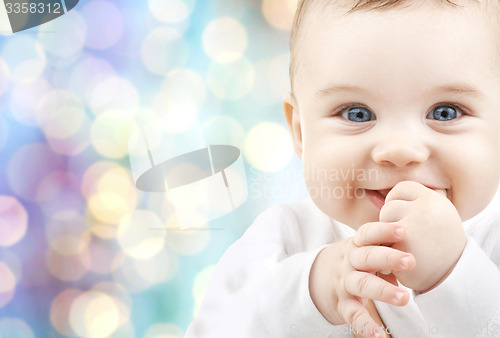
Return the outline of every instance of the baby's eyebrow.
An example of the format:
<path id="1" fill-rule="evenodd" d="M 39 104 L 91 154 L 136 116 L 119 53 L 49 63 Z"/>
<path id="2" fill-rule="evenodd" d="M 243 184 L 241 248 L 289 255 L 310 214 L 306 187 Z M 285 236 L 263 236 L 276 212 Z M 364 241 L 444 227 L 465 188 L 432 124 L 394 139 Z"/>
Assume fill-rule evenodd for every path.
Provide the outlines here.
<path id="1" fill-rule="evenodd" d="M 465 84 L 449 84 L 447 85 L 441 85 L 429 91 L 432 92 L 450 93 L 461 94 L 466 94 L 472 96 L 483 97 L 485 96 L 480 90 L 473 86 Z"/>
<path id="2" fill-rule="evenodd" d="M 368 92 L 368 90 L 360 87 L 348 85 L 332 85 L 327 88 L 319 90 L 319 91 L 314 95 L 320 97 L 328 95 L 335 93 L 350 92 L 357 92 L 359 93 Z"/>
<path id="3" fill-rule="evenodd" d="M 446 84 L 435 87 L 427 90 L 426 93 L 427 95 L 432 94 L 457 94 L 473 96 L 480 97 L 485 97 L 484 93 L 474 86 L 468 84 L 462 83 L 458 83 L 456 84 Z M 328 87 L 329 88 L 322 89 L 316 92 L 315 96 L 320 97 L 336 93 L 349 92 L 356 92 L 361 94 L 370 92 L 369 90 L 364 88 L 350 85 L 339 85 L 335 84 Z"/>

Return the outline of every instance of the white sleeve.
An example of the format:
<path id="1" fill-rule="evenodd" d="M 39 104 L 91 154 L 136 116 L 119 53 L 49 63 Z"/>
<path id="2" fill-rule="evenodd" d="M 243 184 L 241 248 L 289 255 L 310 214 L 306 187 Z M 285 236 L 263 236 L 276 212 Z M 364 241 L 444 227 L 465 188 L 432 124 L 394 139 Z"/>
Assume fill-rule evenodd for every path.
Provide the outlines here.
<path id="1" fill-rule="evenodd" d="M 273 207 L 259 216 L 243 237 L 230 247 L 222 257 L 217 266 L 198 314 L 187 330 L 185 338 L 256 337 L 351 337 L 347 325 L 333 326 L 319 313 L 309 295 L 309 273 L 313 262 L 319 252 L 324 246 L 319 247 L 309 252 L 288 252 L 289 248 L 284 243 L 289 237 L 293 237 L 293 218 L 284 207 Z"/>
<path id="2" fill-rule="evenodd" d="M 433 332 L 438 333 L 437 337 L 500 337 L 500 273 L 499 268 L 478 245 L 472 238 L 468 236 L 466 246 L 457 264 L 449 276 L 436 288 L 426 293 L 415 295 L 415 301 Z"/>

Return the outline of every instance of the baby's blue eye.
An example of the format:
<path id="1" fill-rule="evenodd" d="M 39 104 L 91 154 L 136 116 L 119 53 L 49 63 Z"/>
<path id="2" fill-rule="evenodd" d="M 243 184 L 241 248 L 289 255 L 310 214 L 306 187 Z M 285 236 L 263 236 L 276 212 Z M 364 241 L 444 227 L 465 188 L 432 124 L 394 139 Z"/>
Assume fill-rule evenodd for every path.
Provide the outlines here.
<path id="1" fill-rule="evenodd" d="M 342 111 L 342 117 L 343 117 L 353 122 L 367 122 L 373 120 L 374 118 L 372 114 L 368 109 L 361 107 L 354 107 L 346 109 L 343 113 Z"/>
<path id="2" fill-rule="evenodd" d="M 437 106 L 428 116 L 428 118 L 433 119 L 439 121 L 449 121 L 455 119 L 460 116 L 461 116 L 461 113 L 454 108 L 450 106 Z"/>

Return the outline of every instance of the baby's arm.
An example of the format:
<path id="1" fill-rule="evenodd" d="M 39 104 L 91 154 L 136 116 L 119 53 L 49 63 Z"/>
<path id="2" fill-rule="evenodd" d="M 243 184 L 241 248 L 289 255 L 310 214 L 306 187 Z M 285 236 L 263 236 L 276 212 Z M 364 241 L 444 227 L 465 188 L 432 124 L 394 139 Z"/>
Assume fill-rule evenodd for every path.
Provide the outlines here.
<path id="1" fill-rule="evenodd" d="M 500 337 L 500 263 L 497 258 L 495 263 L 470 236 L 468 237 L 466 246 L 460 259 L 455 266 L 453 270 L 440 285 L 425 293 L 416 293 L 415 301 L 432 331 L 439 331 L 439 337 Z M 500 244 L 500 233 L 497 233 L 495 240 Z"/>
<path id="2" fill-rule="evenodd" d="M 295 213 L 286 207 L 278 206 L 269 209 L 259 216 L 243 236 L 227 250 L 217 265 L 205 297 L 198 313 L 186 333 L 186 338 L 201 337 L 205 338 L 236 337 L 353 337 L 348 330 L 339 329 L 327 322 L 317 310 L 310 298 L 308 286 L 310 269 L 317 254 L 325 246 L 310 246 L 304 244 L 303 228 L 299 228 Z M 316 238 L 323 238 L 327 241 L 331 235 L 331 223 L 323 218 L 312 216 L 304 221 L 313 226 Z M 310 249 L 305 253 L 303 247 Z"/>
<path id="3" fill-rule="evenodd" d="M 401 306 L 408 302 L 409 296 L 403 289 L 398 288 L 395 279 L 391 283 L 373 274 L 378 271 L 410 271 L 414 266 L 413 255 L 385 246 L 380 245 L 396 243 L 404 239 L 405 235 L 404 228 L 395 223 L 368 223 L 359 228 L 355 236 L 332 244 L 320 252 L 313 265 L 310 277 L 310 291 L 312 299 L 318 309 L 329 322 L 335 325 L 350 324 L 359 335 L 369 336 L 373 333 L 383 331 L 369 314 L 364 305 L 367 299 L 373 299 Z"/>

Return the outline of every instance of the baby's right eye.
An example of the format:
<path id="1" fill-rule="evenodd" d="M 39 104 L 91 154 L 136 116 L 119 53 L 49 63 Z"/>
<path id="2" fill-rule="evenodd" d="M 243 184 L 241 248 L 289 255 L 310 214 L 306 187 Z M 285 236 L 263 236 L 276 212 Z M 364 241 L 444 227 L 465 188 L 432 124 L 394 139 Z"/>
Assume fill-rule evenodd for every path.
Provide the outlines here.
<path id="1" fill-rule="evenodd" d="M 342 117 L 350 121 L 355 122 L 367 122 L 373 120 L 375 120 L 375 116 L 367 109 L 363 107 L 351 107 L 344 109 L 341 114 Z"/>

